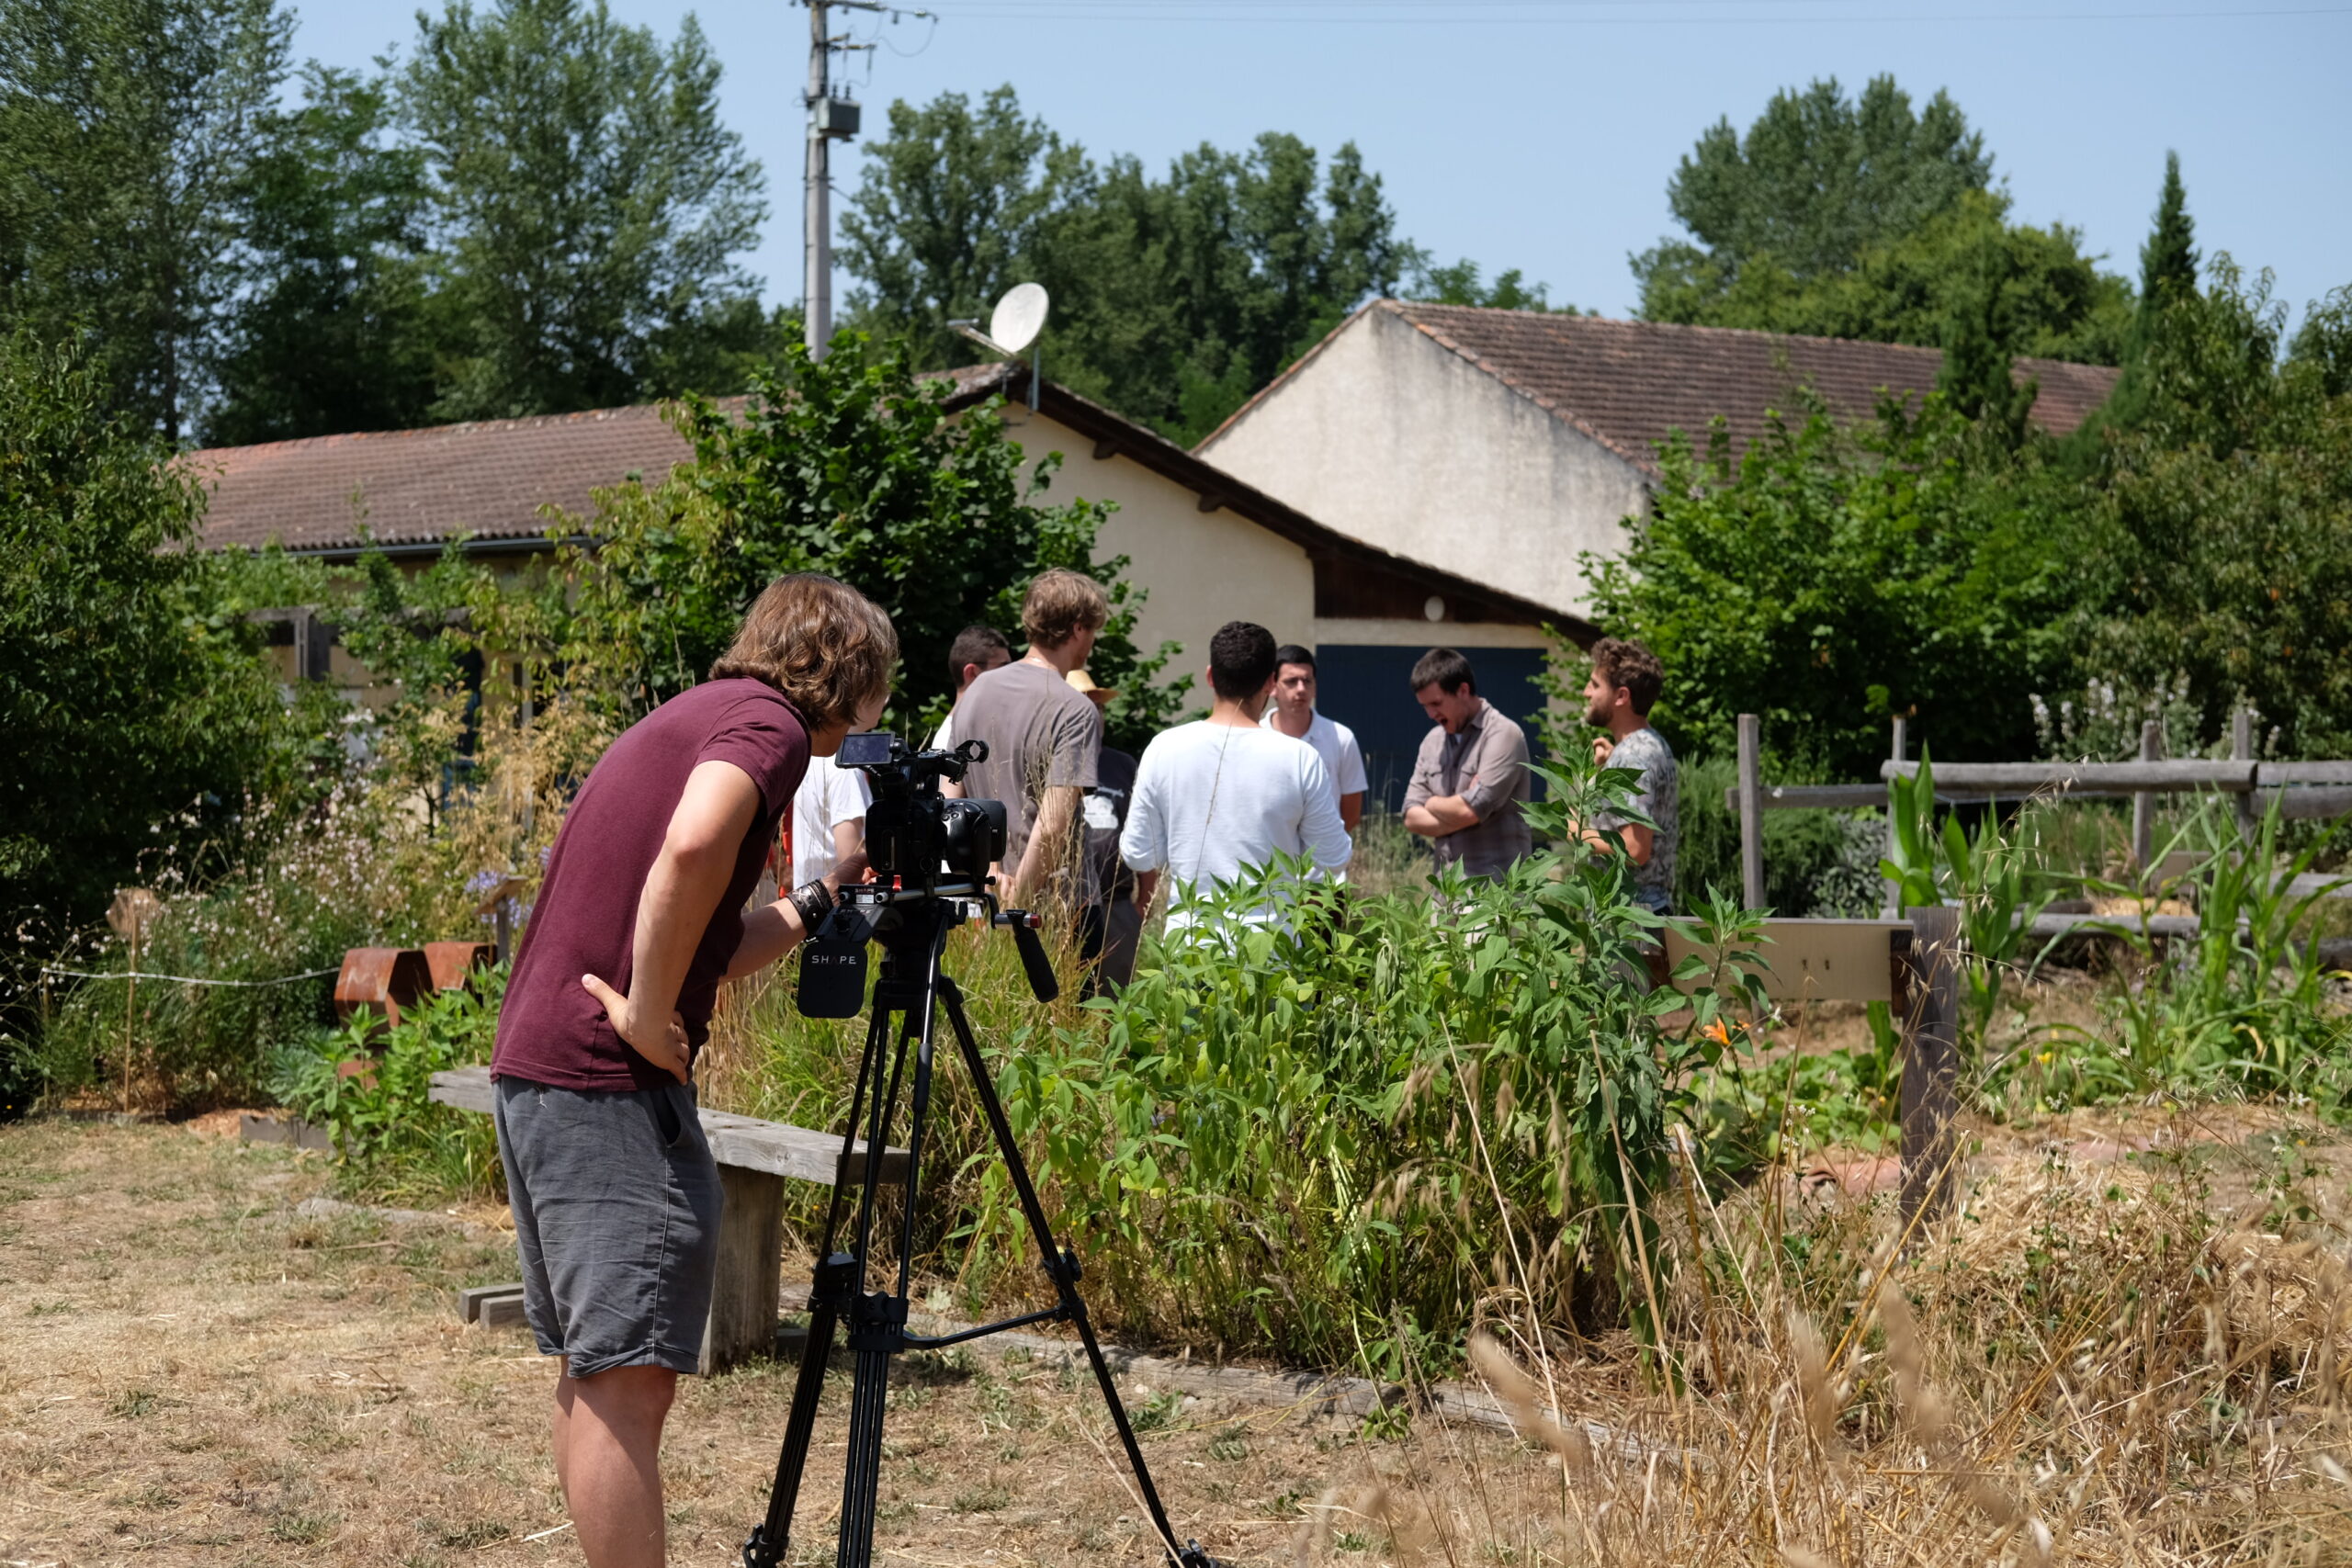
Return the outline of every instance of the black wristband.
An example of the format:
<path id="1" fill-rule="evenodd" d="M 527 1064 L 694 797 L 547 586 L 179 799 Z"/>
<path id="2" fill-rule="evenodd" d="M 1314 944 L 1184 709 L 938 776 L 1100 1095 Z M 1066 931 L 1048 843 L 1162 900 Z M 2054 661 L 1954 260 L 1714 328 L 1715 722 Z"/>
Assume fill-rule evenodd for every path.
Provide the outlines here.
<path id="1" fill-rule="evenodd" d="M 789 897 L 789 901 L 800 917 L 806 936 L 813 937 L 832 911 L 836 901 L 831 891 L 821 879 L 815 879 L 793 890 Z"/>

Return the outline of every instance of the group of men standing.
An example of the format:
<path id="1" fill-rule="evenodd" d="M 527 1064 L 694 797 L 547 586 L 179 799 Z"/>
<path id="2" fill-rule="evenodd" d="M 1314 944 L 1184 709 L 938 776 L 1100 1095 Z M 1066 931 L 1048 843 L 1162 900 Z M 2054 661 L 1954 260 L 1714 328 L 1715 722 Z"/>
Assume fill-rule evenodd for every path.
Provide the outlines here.
<path id="1" fill-rule="evenodd" d="M 1001 891 L 1010 904 L 1029 905 L 1043 895 L 1077 912 L 1078 950 L 1094 989 L 1131 976 L 1142 929 L 1164 886 L 1204 891 L 1240 881 L 1283 855 L 1311 863 L 1315 876 L 1344 878 L 1370 787 L 1362 750 L 1351 729 L 1317 711 L 1316 655 L 1250 622 L 1229 622 L 1212 637 L 1205 676 L 1213 705 L 1207 716 L 1156 735 L 1138 759 L 1105 743 L 1103 712 L 1116 692 L 1096 685 L 1085 666 L 1111 608 L 1102 587 L 1085 574 L 1057 570 L 1040 575 L 1023 599 L 1022 658 L 993 627 L 967 627 L 949 650 L 957 701 L 931 744 L 986 739 L 990 755 L 971 769 L 961 792 L 1006 803 L 1009 833 Z M 1422 741 L 1403 802 L 1403 826 L 1430 842 L 1435 863 L 1475 878 L 1499 878 L 1533 847 L 1524 807 L 1532 792 L 1523 728 L 1480 695 L 1470 660 L 1453 649 L 1433 649 L 1414 665 L 1409 685 L 1433 727 Z M 1585 696 L 1598 759 L 1638 773 L 1637 800 L 1650 824 L 1600 816 L 1583 829 L 1589 842 L 1614 829 L 1634 865 L 1635 897 L 1660 911 L 1672 900 L 1676 798 L 1673 754 L 1646 719 L 1661 685 L 1657 660 L 1637 644 L 1605 638 L 1595 647 Z M 857 846 L 866 798 L 862 776 L 814 761 L 795 803 L 794 882 L 820 877 Z M 1188 902 L 1177 900 L 1168 923 L 1180 931 L 1196 918 Z M 1246 911 L 1248 920 L 1280 919 L 1278 906 Z"/>
<path id="2" fill-rule="evenodd" d="M 900 649 L 882 609 L 837 579 L 797 572 L 769 584 L 706 680 L 641 719 L 609 747 L 572 798 L 508 981 L 492 1059 L 495 1124 L 515 1226 L 526 1316 L 542 1353 L 563 1358 L 550 1423 L 557 1473 L 591 1568 L 648 1568 L 663 1561 L 667 1535 L 657 1451 L 679 1374 L 696 1369 L 714 1286 L 724 1195 L 691 1080 L 723 984 L 771 965 L 826 924 L 844 886 L 864 876 L 865 777 L 831 762 L 843 739 L 879 722 Z M 1104 702 L 1085 667 L 1110 608 L 1101 587 L 1080 573 L 1049 570 L 1026 593 L 1022 658 L 986 627 L 960 636 L 952 653 L 959 699 L 938 741 L 987 740 L 965 788 L 1005 803 L 1010 838 L 999 884 L 1009 903 L 1031 905 L 1042 896 L 1079 910 L 1081 950 L 1096 987 L 1125 982 L 1144 920 L 1161 890 L 1232 883 L 1287 854 L 1321 878 L 1345 875 L 1368 782 L 1355 737 L 1316 709 L 1315 657 L 1250 623 L 1230 622 L 1210 640 L 1210 715 L 1156 736 L 1137 761 L 1104 745 Z M 1435 727 L 1419 748 L 1404 822 L 1466 875 L 1498 877 L 1530 849 L 1528 749 L 1521 728 L 1480 697 L 1468 660 L 1439 649 L 1418 662 L 1411 685 Z M 1645 824 L 1586 823 L 1589 840 L 1615 828 L 1646 902 L 1662 908 L 1672 886 L 1675 805 L 1672 757 L 1645 720 L 1660 683 L 1656 660 L 1633 644 L 1604 641 L 1594 649 L 1586 718 L 1604 731 L 1595 755 L 1638 771 Z M 794 886 L 752 901 L 779 830 L 790 834 Z M 1276 905 L 1239 918 L 1280 920 Z M 1181 899 L 1170 923 L 1198 918 Z"/>

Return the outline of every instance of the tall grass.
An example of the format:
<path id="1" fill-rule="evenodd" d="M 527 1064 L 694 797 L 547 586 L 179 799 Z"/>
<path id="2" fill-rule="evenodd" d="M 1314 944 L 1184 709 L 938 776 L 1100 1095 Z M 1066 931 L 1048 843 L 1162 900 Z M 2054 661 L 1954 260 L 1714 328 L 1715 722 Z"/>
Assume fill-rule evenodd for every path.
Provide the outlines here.
<path id="1" fill-rule="evenodd" d="M 1574 1364 L 1521 1337 L 1480 1337 L 1471 1366 L 1525 1438 L 1549 1452 L 1555 1469 L 1542 1484 L 1494 1469 L 1439 1495 L 1418 1456 L 1449 1439 L 1417 1425 L 1376 1482 L 1334 1488 L 1325 1513 L 1385 1561 L 1418 1568 L 1442 1562 L 1860 1565 L 2333 1563 L 2352 1553 L 2351 1286 L 2341 1255 L 2341 1221 L 2264 1235 L 2220 1220 L 2198 1169 L 2177 1160 L 2098 1169 L 2028 1157 L 1982 1182 L 1945 1228 L 1905 1241 L 1890 1203 L 1800 1205 L 1777 1182 L 1716 1206 L 1697 1194 L 1668 1231 L 1683 1261 L 1669 1288 L 1662 1354 L 1677 1375 L 1644 1383 L 1626 1375 L 1629 1361 Z M 1330 1555 L 1339 1541 L 1329 1523 L 1301 1539 L 1302 1562 Z"/>

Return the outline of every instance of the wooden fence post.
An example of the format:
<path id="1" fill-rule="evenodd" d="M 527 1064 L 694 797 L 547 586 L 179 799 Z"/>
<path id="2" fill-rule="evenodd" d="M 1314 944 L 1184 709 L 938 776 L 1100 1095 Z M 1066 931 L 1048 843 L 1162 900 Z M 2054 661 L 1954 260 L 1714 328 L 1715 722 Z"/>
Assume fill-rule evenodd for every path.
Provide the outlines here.
<path id="1" fill-rule="evenodd" d="M 1761 908 L 1765 902 L 1761 834 L 1762 795 L 1760 778 L 1760 718 L 1754 714 L 1741 714 L 1736 718 L 1737 753 L 1737 778 L 1743 897 L 1746 908 Z"/>
<path id="2" fill-rule="evenodd" d="M 2132 857 L 2134 869 L 2143 887 L 2154 859 L 2154 795 L 2144 789 L 2133 794 Z M 2149 761 L 2159 760 L 2162 754 L 2162 728 L 2159 720 L 2143 721 L 2139 752 L 2140 760 Z"/>
<path id="3" fill-rule="evenodd" d="M 1907 722 L 1905 716 L 1897 715 L 1892 720 L 1891 760 L 1898 763 L 1906 761 Z M 1896 919 L 1901 913 L 1899 886 L 1894 879 L 1882 877 L 1882 911 L 1885 919 Z M 1891 860 L 1896 855 L 1897 833 L 1894 812 L 1889 808 L 1885 833 L 1884 858 Z"/>
<path id="4" fill-rule="evenodd" d="M 1951 1128 L 1956 1107 L 1958 990 L 1962 911 L 1937 906 L 1910 908 L 1905 912 L 1913 928 L 1908 951 L 1907 1017 L 1903 1018 L 1903 1056 L 1900 1089 L 1903 1185 L 1901 1212 L 1907 1225 L 1915 1215 L 1933 1220 L 1950 1208 L 1955 1184 L 1956 1143 Z"/>
<path id="5" fill-rule="evenodd" d="M 2242 705 L 2233 709 L 2232 726 L 2232 761 L 2253 761 L 2253 711 Z M 2256 807 L 2256 795 L 2252 792 L 2233 795 L 2233 803 L 2242 837 L 2251 837 L 2259 815 Z"/>

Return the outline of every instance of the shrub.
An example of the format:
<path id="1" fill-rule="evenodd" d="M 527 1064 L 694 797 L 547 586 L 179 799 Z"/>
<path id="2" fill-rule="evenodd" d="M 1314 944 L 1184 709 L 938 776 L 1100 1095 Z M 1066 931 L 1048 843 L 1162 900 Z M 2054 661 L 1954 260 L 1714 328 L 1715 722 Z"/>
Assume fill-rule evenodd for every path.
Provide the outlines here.
<path id="1" fill-rule="evenodd" d="M 1681 998 L 1650 993 L 1640 952 L 1657 922 L 1629 901 L 1630 868 L 1622 859 L 1540 855 L 1496 884 L 1445 880 L 1436 892 L 1443 918 L 1416 901 L 1310 888 L 1292 929 L 1250 926 L 1239 916 L 1268 896 L 1257 884 L 1204 897 L 1204 934 L 1169 942 L 1107 1012 L 1106 1032 L 1062 1028 L 1006 1058 L 1000 1082 L 1013 1122 L 1058 1190 L 1059 1213 L 1131 1322 L 1151 1331 L 1322 1362 L 1355 1360 L 1390 1376 L 1419 1341 L 1453 1347 L 1482 1312 L 1551 1325 L 1648 1320 L 1658 1247 L 1647 1206 L 1671 1181 L 1669 1131 L 1690 1107 L 1691 1074 L 1720 1049 L 1695 1028 L 1669 1036 L 1657 1019 Z M 983 1286 L 1024 1256 L 998 1173 L 988 1172 L 967 1274 Z M 1626 773 L 1552 776 L 1552 800 L 1535 808 L 1549 831 L 1623 796 Z"/>
<path id="2" fill-rule="evenodd" d="M 392 1027 L 364 1012 L 337 1031 L 322 1031 L 274 1055 L 270 1086 L 282 1102 L 307 1120 L 330 1129 L 337 1156 L 340 1185 L 355 1195 L 377 1199 L 428 1201 L 453 1193 L 487 1194 L 503 1190 L 494 1133 L 485 1117 L 434 1104 L 428 1097 L 433 1073 L 489 1061 L 507 973 L 503 967 L 476 975 L 472 987 L 438 994 L 421 1002 Z M 357 1061 L 372 1064 L 366 1071 L 345 1072 L 345 1065 Z"/>

